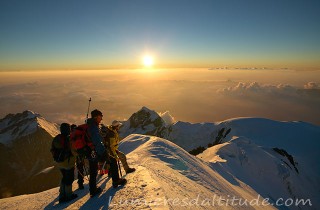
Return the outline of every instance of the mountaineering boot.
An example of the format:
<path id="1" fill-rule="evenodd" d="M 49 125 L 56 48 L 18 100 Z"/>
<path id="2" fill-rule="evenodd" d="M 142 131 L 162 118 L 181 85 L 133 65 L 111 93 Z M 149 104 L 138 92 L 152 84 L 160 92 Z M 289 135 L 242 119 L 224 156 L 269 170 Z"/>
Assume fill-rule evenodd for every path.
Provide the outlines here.
<path id="1" fill-rule="evenodd" d="M 126 170 L 126 174 L 131 173 L 136 171 L 136 169 L 134 168 L 129 168 Z"/>
<path id="2" fill-rule="evenodd" d="M 78 195 L 76 194 L 71 194 L 69 197 L 59 198 L 59 203 L 67 202 L 72 200 L 78 197 Z"/>
<path id="3" fill-rule="evenodd" d="M 61 196 L 61 198 L 59 195 L 59 203 L 62 203 L 70 201 L 78 197 L 78 195 L 73 193 L 72 192 L 72 186 L 65 186 L 64 188 L 66 193 L 65 196 Z"/>
<path id="4" fill-rule="evenodd" d="M 61 181 L 60 183 L 59 196 L 59 203 L 65 202 L 66 198 L 65 185 L 65 183 L 64 185 Z"/>
<path id="5" fill-rule="evenodd" d="M 72 192 L 72 185 L 65 185 L 65 195 L 64 199 L 63 199 L 60 201 L 60 198 L 59 201 L 60 202 L 64 202 L 70 201 L 78 197 L 78 195 L 73 193 Z"/>
<path id="6" fill-rule="evenodd" d="M 78 197 L 78 195 L 73 193 L 69 196 L 67 197 L 66 198 L 64 202 L 67 202 L 72 200 Z"/>
<path id="7" fill-rule="evenodd" d="M 96 195 L 101 193 L 102 191 L 103 190 L 99 187 L 97 188 L 95 188 L 95 190 L 90 191 L 90 197 L 94 197 Z"/>
<path id="8" fill-rule="evenodd" d="M 116 180 L 118 181 L 112 183 L 113 187 L 113 188 L 117 188 L 119 186 L 117 185 L 122 185 L 122 186 L 126 184 L 127 182 L 127 180 L 125 179 L 119 178 L 119 180 Z"/>

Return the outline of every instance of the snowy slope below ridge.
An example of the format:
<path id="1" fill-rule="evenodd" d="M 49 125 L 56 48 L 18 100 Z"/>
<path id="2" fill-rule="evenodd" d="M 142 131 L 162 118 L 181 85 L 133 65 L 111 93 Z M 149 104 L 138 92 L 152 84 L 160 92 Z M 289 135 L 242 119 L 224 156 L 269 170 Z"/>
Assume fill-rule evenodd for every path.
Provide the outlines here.
<path id="1" fill-rule="evenodd" d="M 261 118 L 251 118 L 236 118 L 227 120 L 217 123 L 217 125 L 231 128 L 230 136 L 243 136 L 253 140 L 258 145 L 271 147 L 276 146 L 286 148 L 291 151 L 287 152 L 293 152 L 300 156 L 300 154 L 305 155 L 310 154 L 310 149 L 314 147 L 319 151 L 320 147 L 319 137 L 320 135 L 320 127 L 309 123 L 304 122 L 292 121 L 277 121 L 269 119 Z M 311 153 L 314 155 L 319 153 Z"/>
<path id="2" fill-rule="evenodd" d="M 165 138 L 171 141 L 185 149 L 187 151 L 189 151 L 198 147 L 201 146 L 207 147 L 208 143 L 213 143 L 215 138 L 217 135 L 220 127 L 217 127 L 215 123 L 193 123 L 178 121 L 170 127 L 170 131 L 167 137 Z"/>
<path id="3" fill-rule="evenodd" d="M 235 179 L 238 179 L 252 187 L 255 191 L 265 197 L 269 197 L 274 203 L 278 198 L 289 199 L 293 198 L 306 199 L 310 199 L 314 207 L 320 205 L 318 198 L 320 192 L 319 187 L 320 176 L 313 171 L 313 166 L 305 162 L 301 164 L 302 161 L 298 158 L 295 158 L 295 167 L 288 158 L 280 154 L 274 149 L 257 145 L 245 137 L 234 137 L 231 141 L 214 146 L 209 148 L 197 156 L 206 162 L 210 163 L 210 167 L 216 171 L 231 182 L 235 182 Z"/>
<path id="4" fill-rule="evenodd" d="M 284 151 L 293 158 L 293 162 L 297 161 L 298 167 L 303 167 L 308 169 L 311 175 L 311 171 L 314 177 L 320 175 L 320 143 L 319 139 L 320 135 L 320 126 L 318 126 L 303 122 L 283 122 L 260 118 L 237 118 L 224 121 L 219 123 L 219 126 L 232 128 L 228 138 L 235 136 L 240 137 L 244 137 L 254 144 L 267 148 L 272 149 L 276 148 Z"/>
<path id="5" fill-rule="evenodd" d="M 37 131 L 38 128 L 42 128 L 47 132 L 53 137 L 59 133 L 58 127 L 55 123 L 51 123 L 45 120 L 40 114 L 28 110 L 21 113 L 13 114 L 9 114 L 4 118 L 0 120 L 0 143 L 4 144 L 4 145 L 8 146 L 12 145 L 13 141 L 17 139 L 31 134 Z"/>
<path id="6" fill-rule="evenodd" d="M 213 145 L 220 131 L 224 130 L 223 134 L 227 134 L 226 137 L 222 138 L 222 142 L 229 141 L 234 136 L 243 136 L 250 139 L 259 145 L 264 146 L 284 148 L 297 155 L 317 155 L 317 152 L 310 153 L 310 148 L 315 148 L 320 149 L 320 142 L 318 141 L 320 134 L 320 126 L 318 126 L 303 122 L 283 122 L 262 118 L 236 118 L 214 123 L 191 123 L 179 121 L 172 126 L 168 137 L 166 138 L 182 147 L 186 150 L 189 151 L 199 146 L 207 147 L 209 143 Z M 230 129 L 230 133 L 226 132 Z"/>
<path id="7" fill-rule="evenodd" d="M 58 188 L 56 188 L 35 194 L 19 196 L 0 200 L 0 208 L 3 209 L 42 209 L 184 209 L 272 209 L 276 209 L 272 206 L 252 205 L 231 205 L 229 198 L 233 196 L 239 199 L 246 199 L 249 201 L 260 199 L 260 205 L 262 199 L 257 193 L 248 186 L 239 180 L 237 180 L 237 185 L 232 184 L 213 170 L 204 162 L 188 153 L 178 146 L 164 139 L 150 136 L 136 135 L 130 135 L 120 143 L 120 150 L 126 151 L 129 164 L 138 170 L 134 173 L 126 175 L 128 182 L 125 186 L 114 189 L 111 186 L 111 180 L 104 175 L 98 182 L 98 186 L 102 187 L 103 191 L 100 195 L 93 198 L 89 198 L 88 185 L 86 181 L 84 190 L 75 190 L 79 197 L 73 201 L 63 204 L 58 204 L 57 200 L 58 192 Z M 76 189 L 76 183 L 75 181 L 72 188 Z"/>
<path id="8" fill-rule="evenodd" d="M 319 158 L 320 144 L 319 138 L 320 136 L 320 126 L 318 126 L 303 122 L 283 122 L 260 118 L 236 118 L 214 123 L 194 123 L 178 122 L 173 125 L 167 139 L 173 142 L 188 151 L 201 146 L 207 149 L 209 144 L 214 145 L 230 141 L 234 136 L 247 138 L 251 142 L 260 146 L 269 148 L 283 150 L 293 157 L 293 161 L 298 159 L 301 166 L 311 167 L 315 174 L 320 174 L 320 156 Z"/>

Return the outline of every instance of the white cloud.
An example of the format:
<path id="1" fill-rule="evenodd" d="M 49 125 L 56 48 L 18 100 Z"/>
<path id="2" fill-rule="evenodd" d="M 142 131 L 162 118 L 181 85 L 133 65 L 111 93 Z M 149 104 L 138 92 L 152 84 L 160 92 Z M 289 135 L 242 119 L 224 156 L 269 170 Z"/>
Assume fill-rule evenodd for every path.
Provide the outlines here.
<path id="1" fill-rule="evenodd" d="M 304 89 L 319 89 L 320 87 L 317 83 L 313 82 L 308 82 L 308 83 L 304 85 Z"/>
<path id="2" fill-rule="evenodd" d="M 169 111 L 165 111 L 164 113 L 159 113 L 160 117 L 165 121 L 167 127 L 168 126 L 169 126 L 175 123 L 176 122 L 173 116 L 172 117 Z"/>
<path id="3" fill-rule="evenodd" d="M 258 82 L 254 82 L 248 83 L 239 82 L 236 86 L 233 86 L 225 88 L 221 88 L 216 91 L 219 93 L 228 95 L 241 96 L 249 96 L 255 94 L 262 94 L 268 96 L 282 96 L 299 97 L 303 94 L 308 96 L 308 91 L 303 91 L 305 90 L 314 89 L 318 89 L 319 86 L 314 82 L 309 82 L 301 88 L 297 87 L 287 84 L 280 84 L 276 85 L 264 84 L 259 84 Z M 315 95 L 311 95 L 309 96 L 313 96 Z"/>

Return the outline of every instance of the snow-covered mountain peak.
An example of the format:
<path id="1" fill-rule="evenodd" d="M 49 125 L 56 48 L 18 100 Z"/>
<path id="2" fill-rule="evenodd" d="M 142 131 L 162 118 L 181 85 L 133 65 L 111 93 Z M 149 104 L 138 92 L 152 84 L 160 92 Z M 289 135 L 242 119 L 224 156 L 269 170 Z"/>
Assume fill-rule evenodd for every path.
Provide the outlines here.
<path id="1" fill-rule="evenodd" d="M 12 142 L 18 138 L 24 137 L 37 131 L 38 128 L 41 128 L 45 130 L 52 136 L 58 135 L 58 126 L 45 120 L 41 115 L 35 112 L 29 110 L 23 111 L 25 112 L 14 114 L 8 114 L 7 116 L 0 120 L 0 143 L 9 146 Z"/>
<path id="2" fill-rule="evenodd" d="M 143 114 L 141 115 L 145 114 L 149 116 L 149 117 L 152 121 L 158 118 L 159 117 L 160 117 L 158 113 L 155 111 L 148 108 L 144 106 L 136 113 L 141 114 Z"/>
<path id="3" fill-rule="evenodd" d="M 143 106 L 139 111 L 153 112 L 154 112 L 154 111 L 145 106 Z"/>
<path id="4" fill-rule="evenodd" d="M 40 114 L 34 112 L 29 110 L 27 110 L 21 113 L 14 114 L 10 114 L 6 115 L 7 116 L 0 120 L 0 128 L 2 129 L 13 124 L 16 124 L 21 122 L 25 122 L 27 120 L 31 120 L 37 118 L 35 117 L 40 117 Z"/>
<path id="5" fill-rule="evenodd" d="M 34 112 L 30 110 L 27 110 L 23 112 L 22 115 L 26 115 L 27 117 L 28 118 L 33 118 L 42 116 L 38 113 Z"/>
<path id="6" fill-rule="evenodd" d="M 162 119 L 158 113 L 143 106 L 140 110 L 133 114 L 131 116 L 124 124 L 120 131 L 120 136 L 125 137 L 133 133 L 152 135 L 161 137 L 165 135 L 164 133 L 166 130 L 166 124 L 164 120 Z"/>

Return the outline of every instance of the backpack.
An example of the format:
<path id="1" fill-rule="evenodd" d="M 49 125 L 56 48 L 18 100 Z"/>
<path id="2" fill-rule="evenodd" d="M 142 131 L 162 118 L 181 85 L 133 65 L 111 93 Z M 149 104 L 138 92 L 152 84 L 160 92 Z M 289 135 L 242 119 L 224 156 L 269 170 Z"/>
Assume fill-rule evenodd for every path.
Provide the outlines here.
<path id="1" fill-rule="evenodd" d="M 71 147 L 80 155 L 88 155 L 94 148 L 92 141 L 90 139 L 88 132 L 89 125 L 87 124 L 82 124 L 77 127 L 72 131 L 70 136 L 71 142 Z"/>
<path id="2" fill-rule="evenodd" d="M 53 139 L 50 151 L 52 154 L 53 160 L 58 163 L 65 161 L 68 158 L 72 155 L 70 149 L 68 138 L 67 138 L 63 135 L 59 134 Z"/>

